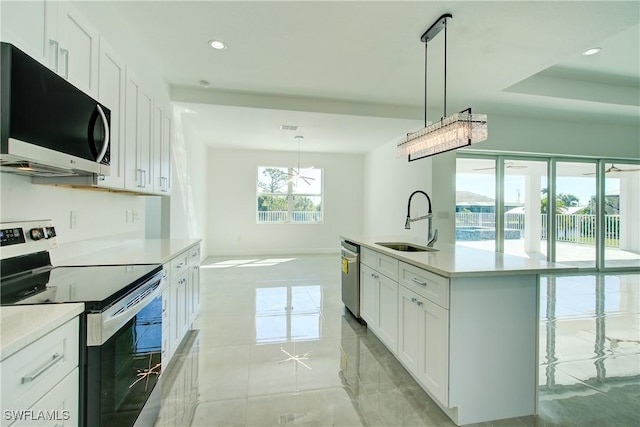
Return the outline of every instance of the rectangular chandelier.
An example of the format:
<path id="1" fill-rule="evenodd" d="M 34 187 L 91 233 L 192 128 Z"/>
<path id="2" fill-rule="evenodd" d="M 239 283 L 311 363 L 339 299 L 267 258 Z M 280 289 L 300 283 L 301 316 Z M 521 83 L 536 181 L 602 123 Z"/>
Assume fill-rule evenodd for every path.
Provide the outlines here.
<path id="1" fill-rule="evenodd" d="M 415 132 L 407 134 L 406 140 L 397 144 L 397 156 L 408 156 L 409 161 L 415 160 L 471 145 L 486 140 L 488 136 L 486 114 L 472 114 L 470 108 L 444 118 Z"/>

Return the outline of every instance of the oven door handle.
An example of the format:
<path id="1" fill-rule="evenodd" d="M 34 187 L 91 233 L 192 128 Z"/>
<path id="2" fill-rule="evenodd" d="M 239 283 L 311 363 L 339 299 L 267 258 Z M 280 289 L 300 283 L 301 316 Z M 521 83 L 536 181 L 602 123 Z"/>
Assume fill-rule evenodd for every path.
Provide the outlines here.
<path id="1" fill-rule="evenodd" d="M 103 344 L 116 333 L 131 319 L 144 308 L 147 304 L 161 295 L 163 279 L 161 271 L 159 273 L 142 286 L 140 292 L 134 297 L 129 299 L 125 305 L 117 305 L 101 313 L 91 313 L 87 315 L 87 346 L 99 346 Z"/>
<path id="2" fill-rule="evenodd" d="M 145 296 L 135 302 L 125 309 L 121 309 L 111 314 L 107 313 L 108 318 L 104 320 L 103 324 L 105 328 L 109 328 L 109 326 L 120 321 L 125 317 L 127 321 L 140 311 L 145 306 L 147 302 L 152 300 L 156 298 L 160 295 L 160 283 L 156 287 Z"/>

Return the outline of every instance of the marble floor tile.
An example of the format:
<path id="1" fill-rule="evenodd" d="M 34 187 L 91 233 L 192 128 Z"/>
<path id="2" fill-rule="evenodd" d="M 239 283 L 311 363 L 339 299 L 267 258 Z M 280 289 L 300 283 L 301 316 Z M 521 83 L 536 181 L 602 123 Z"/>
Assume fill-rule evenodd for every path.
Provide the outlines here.
<path id="1" fill-rule="evenodd" d="M 162 403 L 156 427 L 221 426 L 414 426 L 451 427 L 455 425 L 414 380 L 384 345 L 346 310 L 341 301 L 339 255 L 304 255 L 275 257 L 212 258 L 203 263 L 201 270 L 201 306 L 189 339 L 184 342 L 162 378 Z M 471 427 L 528 427 L 607 426 L 640 427 L 640 275 L 591 275 L 542 278 L 540 300 L 539 373 L 539 415 L 472 424 Z"/>

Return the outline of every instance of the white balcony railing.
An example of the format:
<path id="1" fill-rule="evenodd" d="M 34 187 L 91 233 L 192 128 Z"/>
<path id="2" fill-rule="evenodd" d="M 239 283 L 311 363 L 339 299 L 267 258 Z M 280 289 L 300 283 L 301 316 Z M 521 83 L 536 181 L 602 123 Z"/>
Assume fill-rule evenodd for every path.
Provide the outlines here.
<path id="1" fill-rule="evenodd" d="M 556 214 L 556 240 L 564 242 L 595 244 L 596 232 L 596 215 L 588 214 Z M 495 228 L 495 213 L 478 213 L 456 212 L 456 228 Z M 620 235 L 620 215 L 605 215 L 605 246 L 618 247 Z M 520 230 L 520 238 L 524 238 L 525 222 L 525 214 L 520 212 L 515 214 L 505 214 L 504 226 L 506 230 Z M 541 214 L 541 240 L 547 240 L 547 214 Z"/>
<path id="2" fill-rule="evenodd" d="M 322 222 L 322 211 L 294 211 L 290 212 L 286 211 L 257 211 L 257 221 L 260 223 L 285 223 L 289 222 L 296 223 L 317 223 Z"/>

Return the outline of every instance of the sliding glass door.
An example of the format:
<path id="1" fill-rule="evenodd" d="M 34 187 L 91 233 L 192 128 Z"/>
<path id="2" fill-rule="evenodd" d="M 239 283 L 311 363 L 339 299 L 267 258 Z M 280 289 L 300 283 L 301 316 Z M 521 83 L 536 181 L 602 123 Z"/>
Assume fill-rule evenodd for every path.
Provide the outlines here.
<path id="1" fill-rule="evenodd" d="M 620 162 L 612 163 L 605 162 L 604 167 L 604 259 L 605 267 L 640 267 L 640 165 Z"/>
<path id="2" fill-rule="evenodd" d="M 597 191 L 596 184 L 596 174 L 597 166 L 596 162 L 579 162 L 557 161 L 555 177 L 555 202 L 552 208 L 555 214 L 555 261 L 585 267 L 596 267 L 596 229 L 598 216 L 596 198 Z"/>
<path id="3" fill-rule="evenodd" d="M 456 215 L 456 244 L 490 250 L 523 257 L 542 259 L 589 268 L 640 268 L 640 162 L 620 161 L 613 163 L 607 160 L 552 158 L 528 156 L 523 157 L 458 154 L 457 162 Z"/>
<path id="4" fill-rule="evenodd" d="M 456 244 L 466 246 L 495 251 L 496 233 L 496 196 L 495 192 L 496 186 L 496 159 L 469 159 L 461 158 L 457 160 L 456 183 Z"/>
<path id="5" fill-rule="evenodd" d="M 503 238 L 503 253 L 538 259 L 547 259 L 547 206 L 546 201 L 548 165 L 547 160 L 527 160 L 506 158 L 504 162 L 503 199 L 504 225 L 502 234 Z"/>

